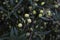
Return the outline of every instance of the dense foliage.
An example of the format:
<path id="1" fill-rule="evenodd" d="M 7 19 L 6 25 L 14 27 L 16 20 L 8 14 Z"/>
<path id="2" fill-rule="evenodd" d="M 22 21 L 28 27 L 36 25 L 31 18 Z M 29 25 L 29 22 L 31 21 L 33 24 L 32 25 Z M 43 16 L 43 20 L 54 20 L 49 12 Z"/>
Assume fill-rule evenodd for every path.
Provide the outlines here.
<path id="1" fill-rule="evenodd" d="M 60 17 L 59 19 L 60 15 L 60 4 L 59 0 L 0 0 L 0 40 L 58 40 L 58 36 L 60 39 L 60 36 L 58 34 L 60 31 L 59 26 L 60 28 Z"/>

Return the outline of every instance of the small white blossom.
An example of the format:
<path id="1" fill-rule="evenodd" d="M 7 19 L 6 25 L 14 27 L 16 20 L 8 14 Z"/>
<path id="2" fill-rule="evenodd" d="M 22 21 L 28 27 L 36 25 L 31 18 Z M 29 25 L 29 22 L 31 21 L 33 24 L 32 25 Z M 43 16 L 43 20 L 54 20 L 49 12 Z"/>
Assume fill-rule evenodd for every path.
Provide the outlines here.
<path id="1" fill-rule="evenodd" d="M 31 19 L 27 19 L 27 22 L 30 23 L 33 21 Z"/>
<path id="2" fill-rule="evenodd" d="M 14 1 L 17 3 L 18 3 L 18 0 Z"/>
<path id="3" fill-rule="evenodd" d="M 39 13 L 39 17 L 42 17 L 44 15 L 40 14 Z"/>
<path id="4" fill-rule="evenodd" d="M 6 4 L 6 2 L 3 2 L 3 4 Z"/>
<path id="5" fill-rule="evenodd" d="M 32 6 L 29 6 L 30 11 L 32 8 Z"/>
<path id="6" fill-rule="evenodd" d="M 35 3 L 33 4 L 36 6 L 39 4 Z"/>
<path id="7" fill-rule="evenodd" d="M 33 14 L 36 14 L 36 12 L 37 11 L 33 10 Z"/>
<path id="8" fill-rule="evenodd" d="M 46 2 L 41 2 L 41 5 L 44 5 L 45 3 Z"/>
<path id="9" fill-rule="evenodd" d="M 60 5 L 55 5 L 55 8 L 58 8 L 59 6 Z"/>
<path id="10" fill-rule="evenodd" d="M 26 36 L 29 36 L 30 35 L 29 31 L 27 34 L 26 32 Z"/>
<path id="11" fill-rule="evenodd" d="M 29 17 L 29 14 L 25 14 L 25 17 Z"/>
<path id="12" fill-rule="evenodd" d="M 30 28 L 31 31 L 33 31 L 33 28 Z"/>
<path id="13" fill-rule="evenodd" d="M 49 16 L 51 16 L 51 11 L 47 11 Z"/>
<path id="14" fill-rule="evenodd" d="M 18 27 L 22 27 L 23 26 L 21 22 L 20 24 L 19 22 Z"/>
<path id="15" fill-rule="evenodd" d="M 40 13 L 43 13 L 43 10 L 40 10 Z"/>

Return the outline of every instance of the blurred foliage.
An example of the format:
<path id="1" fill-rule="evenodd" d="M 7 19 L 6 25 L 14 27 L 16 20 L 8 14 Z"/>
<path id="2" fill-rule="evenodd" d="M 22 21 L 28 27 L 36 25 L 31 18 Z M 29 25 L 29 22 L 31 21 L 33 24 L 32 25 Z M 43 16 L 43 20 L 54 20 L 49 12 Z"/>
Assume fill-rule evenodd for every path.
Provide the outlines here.
<path id="1" fill-rule="evenodd" d="M 58 40 L 57 37 L 58 32 L 60 25 L 60 17 L 59 19 L 60 15 L 60 5 L 59 0 L 0 0 L 0 40 Z"/>

